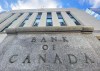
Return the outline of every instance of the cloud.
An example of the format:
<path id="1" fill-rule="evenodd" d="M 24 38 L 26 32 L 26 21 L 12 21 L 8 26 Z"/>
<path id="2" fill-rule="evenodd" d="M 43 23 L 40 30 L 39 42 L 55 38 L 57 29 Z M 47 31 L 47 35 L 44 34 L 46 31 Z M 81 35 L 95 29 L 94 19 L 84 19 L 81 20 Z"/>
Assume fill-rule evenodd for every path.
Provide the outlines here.
<path id="1" fill-rule="evenodd" d="M 62 6 L 59 1 L 60 0 L 18 0 L 18 2 L 14 4 L 11 4 L 11 8 L 12 10 L 25 9 L 31 9 L 44 8 L 61 8 Z"/>
<path id="2" fill-rule="evenodd" d="M 0 5 L 0 12 L 4 11 L 4 10 Z"/>
<path id="3" fill-rule="evenodd" d="M 99 7 L 100 9 L 100 0 L 94 0 L 95 2 L 93 6 L 94 8 Z"/>
<path id="4" fill-rule="evenodd" d="M 91 7 L 93 8 L 100 8 L 100 0 L 79 0 L 79 1 L 81 4 L 88 3 L 93 6 Z"/>

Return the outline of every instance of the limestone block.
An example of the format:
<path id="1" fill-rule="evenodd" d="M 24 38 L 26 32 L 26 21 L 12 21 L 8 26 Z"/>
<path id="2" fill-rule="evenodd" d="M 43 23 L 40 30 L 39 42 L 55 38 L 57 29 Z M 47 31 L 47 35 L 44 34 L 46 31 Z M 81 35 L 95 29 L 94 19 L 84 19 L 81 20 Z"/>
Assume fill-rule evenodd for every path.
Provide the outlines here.
<path id="1" fill-rule="evenodd" d="M 91 34 L 83 34 L 76 32 L 78 33 L 72 32 L 66 32 L 68 33 L 62 32 L 55 32 L 49 33 L 51 32 L 45 33 L 38 33 L 40 32 L 34 33 L 28 33 L 24 32 L 26 33 L 9 34 L 0 46 L 0 71 L 99 71 L 100 69 L 100 42 Z"/>

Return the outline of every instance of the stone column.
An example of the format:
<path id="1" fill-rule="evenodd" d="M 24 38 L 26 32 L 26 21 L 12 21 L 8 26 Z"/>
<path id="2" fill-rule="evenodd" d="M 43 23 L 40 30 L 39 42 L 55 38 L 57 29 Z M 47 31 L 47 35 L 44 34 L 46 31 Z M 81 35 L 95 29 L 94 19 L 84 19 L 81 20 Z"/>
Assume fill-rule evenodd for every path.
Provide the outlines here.
<path id="1" fill-rule="evenodd" d="M 46 26 L 46 22 L 47 14 L 46 12 L 43 12 L 41 16 L 40 22 L 38 26 L 41 27 L 42 27 Z"/>
<path id="2" fill-rule="evenodd" d="M 29 14 L 30 13 L 25 13 L 15 21 L 8 27 L 11 28 L 15 28 L 20 26 L 20 25 L 25 19 Z"/>
<path id="3" fill-rule="evenodd" d="M 9 18 L 1 24 L 0 25 L 0 31 L 1 31 L 11 24 L 20 14 L 21 13 L 17 13 L 15 14 Z"/>
<path id="4" fill-rule="evenodd" d="M 28 21 L 25 23 L 23 27 L 32 27 L 33 24 L 38 14 L 39 13 L 33 13 L 30 17 Z"/>
<path id="5" fill-rule="evenodd" d="M 72 19 L 68 16 L 66 12 L 61 12 L 62 15 L 64 20 L 68 27 L 69 26 L 76 26 L 76 25 Z"/>
<path id="6" fill-rule="evenodd" d="M 12 15 L 12 13 L 7 13 L 5 14 L 6 13 L 0 15 L 0 23 L 1 23 Z"/>
<path id="7" fill-rule="evenodd" d="M 60 26 L 60 25 L 56 12 L 52 12 L 52 16 L 53 26 Z"/>

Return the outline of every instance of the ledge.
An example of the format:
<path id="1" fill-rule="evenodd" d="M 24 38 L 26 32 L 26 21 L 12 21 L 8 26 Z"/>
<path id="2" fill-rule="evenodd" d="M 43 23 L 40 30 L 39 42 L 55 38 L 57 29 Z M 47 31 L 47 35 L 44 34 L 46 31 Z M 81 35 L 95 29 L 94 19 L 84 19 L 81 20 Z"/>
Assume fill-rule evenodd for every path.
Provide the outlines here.
<path id="1" fill-rule="evenodd" d="M 94 28 L 93 27 L 89 27 L 75 26 L 65 26 L 61 27 L 22 27 L 14 28 L 10 28 L 6 29 L 6 33 L 9 34 L 17 33 L 26 32 L 93 32 Z"/>
<path id="2" fill-rule="evenodd" d="M 94 30 L 93 34 L 96 38 L 100 40 L 100 30 Z"/>
<path id="3" fill-rule="evenodd" d="M 95 37 L 100 40 L 100 35 L 98 36 Z"/>

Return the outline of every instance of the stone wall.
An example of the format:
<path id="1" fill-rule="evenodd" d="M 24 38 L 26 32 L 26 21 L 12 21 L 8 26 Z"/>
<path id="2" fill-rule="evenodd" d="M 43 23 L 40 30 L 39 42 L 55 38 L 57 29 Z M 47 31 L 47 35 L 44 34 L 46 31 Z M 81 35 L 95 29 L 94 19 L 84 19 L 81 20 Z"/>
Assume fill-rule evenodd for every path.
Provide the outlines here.
<path id="1" fill-rule="evenodd" d="M 39 31 L 35 32 L 37 30 L 36 28 L 34 32 L 31 31 L 33 30 L 27 30 L 29 28 L 25 29 L 28 31 L 22 30 L 20 31 L 15 29 L 15 32 L 11 32 L 12 30 L 10 29 L 7 31 L 8 35 L 5 40 L 1 43 L 0 48 L 0 71 L 100 71 L 100 43 L 98 39 L 89 32 L 93 30 L 89 30 L 91 29 L 84 27 L 85 32 L 81 31 L 84 29 L 74 31 L 73 33 L 72 29 L 69 33 L 67 29 L 67 32 L 64 32 L 66 31 L 60 32 L 61 31 L 55 32 L 52 30 L 54 32 L 50 32 L 50 30 L 47 32 Z M 86 32 L 87 28 L 89 31 Z M 75 26 L 73 29 L 75 30 Z M 21 27 L 20 29 L 22 29 Z"/>

